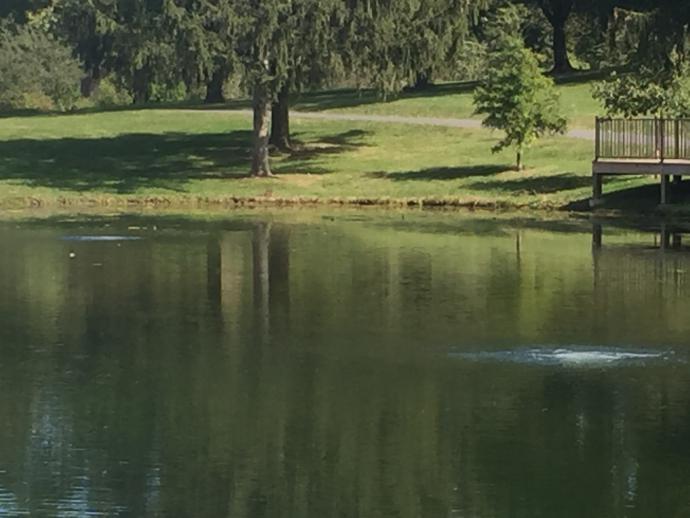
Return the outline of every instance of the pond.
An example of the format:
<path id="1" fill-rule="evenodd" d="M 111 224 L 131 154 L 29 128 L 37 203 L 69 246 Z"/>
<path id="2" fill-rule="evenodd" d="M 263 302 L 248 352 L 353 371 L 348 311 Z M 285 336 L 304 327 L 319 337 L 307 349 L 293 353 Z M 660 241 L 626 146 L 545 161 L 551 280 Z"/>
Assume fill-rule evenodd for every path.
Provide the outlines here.
<path id="1" fill-rule="evenodd" d="M 215 219 L 135 216 L 17 220 L 0 223 L 0 516 L 308 517 L 463 517 L 587 518 L 690 516 L 690 252 L 678 231 L 590 224 L 586 221 L 548 221 L 456 214 L 290 211 L 273 213 L 243 213 Z"/>

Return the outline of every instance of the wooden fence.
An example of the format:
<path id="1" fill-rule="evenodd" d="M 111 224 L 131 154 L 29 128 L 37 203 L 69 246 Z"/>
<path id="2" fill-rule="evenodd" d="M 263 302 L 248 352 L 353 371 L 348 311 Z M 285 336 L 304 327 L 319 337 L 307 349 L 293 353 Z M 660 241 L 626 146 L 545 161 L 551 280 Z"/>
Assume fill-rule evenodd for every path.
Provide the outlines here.
<path id="1" fill-rule="evenodd" d="M 650 118 L 628 119 L 596 118 L 596 159 L 609 160 L 690 160 L 690 119 L 670 119 Z"/>

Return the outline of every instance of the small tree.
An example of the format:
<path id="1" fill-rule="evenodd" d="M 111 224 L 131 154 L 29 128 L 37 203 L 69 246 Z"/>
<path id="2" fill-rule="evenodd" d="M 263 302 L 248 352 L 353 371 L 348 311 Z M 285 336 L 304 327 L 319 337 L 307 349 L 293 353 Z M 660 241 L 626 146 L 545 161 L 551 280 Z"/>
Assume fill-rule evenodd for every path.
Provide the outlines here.
<path id="1" fill-rule="evenodd" d="M 493 153 L 512 146 L 517 148 L 517 169 L 522 171 L 524 151 L 537 139 L 547 134 L 563 133 L 566 128 L 566 120 L 560 115 L 559 98 L 554 86 L 553 80 L 543 75 L 535 55 L 525 47 L 521 39 L 514 36 L 504 36 L 497 44 L 497 48 L 489 58 L 486 74 L 487 79 L 476 89 L 474 100 L 477 114 L 487 115 L 482 124 L 487 127 L 504 131 L 506 136 L 493 148 Z"/>

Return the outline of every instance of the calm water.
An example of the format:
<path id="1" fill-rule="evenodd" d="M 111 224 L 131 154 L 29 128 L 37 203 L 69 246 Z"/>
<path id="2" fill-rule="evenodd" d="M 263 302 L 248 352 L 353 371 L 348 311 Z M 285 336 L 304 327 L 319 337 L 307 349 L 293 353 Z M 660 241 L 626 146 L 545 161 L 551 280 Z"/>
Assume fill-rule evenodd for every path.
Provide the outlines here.
<path id="1" fill-rule="evenodd" d="M 690 517 L 690 249 L 674 238 L 666 251 L 656 232 L 604 228 L 603 247 L 593 249 L 591 228 L 583 224 L 494 221 L 451 215 L 296 214 L 234 218 L 214 223 L 163 218 L 0 223 L 0 515 L 296 518 L 455 517 Z"/>

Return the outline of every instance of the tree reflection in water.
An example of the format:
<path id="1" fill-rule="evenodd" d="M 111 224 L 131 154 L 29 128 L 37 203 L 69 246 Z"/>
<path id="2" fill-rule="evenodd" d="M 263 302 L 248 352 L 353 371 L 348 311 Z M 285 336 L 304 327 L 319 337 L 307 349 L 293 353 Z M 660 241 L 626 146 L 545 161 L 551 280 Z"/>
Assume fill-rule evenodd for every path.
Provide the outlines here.
<path id="1" fill-rule="evenodd" d="M 0 227 L 0 237 L 9 253 L 0 256 L 0 514 L 137 516 L 362 517 L 479 516 L 570 517 L 674 516 L 689 512 L 690 396 L 686 364 L 667 362 L 587 369 L 551 364 L 469 362 L 447 357 L 450 350 L 495 351 L 541 344 L 686 350 L 690 288 L 678 271 L 690 271 L 690 257 L 645 251 L 625 243 L 649 239 L 641 234 L 607 234 L 607 247 L 591 253 L 591 235 L 526 228 L 439 229 L 415 224 L 279 221 L 240 219 L 201 227 L 157 222 L 164 232 L 144 232 L 141 241 L 64 243 L 58 237 L 75 231 L 56 224 Z"/>

